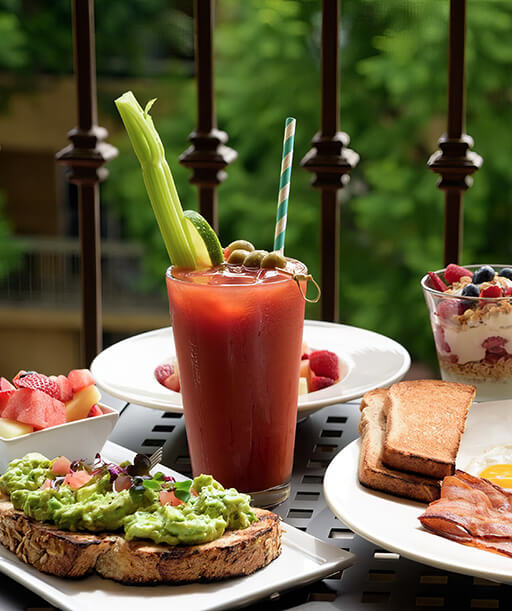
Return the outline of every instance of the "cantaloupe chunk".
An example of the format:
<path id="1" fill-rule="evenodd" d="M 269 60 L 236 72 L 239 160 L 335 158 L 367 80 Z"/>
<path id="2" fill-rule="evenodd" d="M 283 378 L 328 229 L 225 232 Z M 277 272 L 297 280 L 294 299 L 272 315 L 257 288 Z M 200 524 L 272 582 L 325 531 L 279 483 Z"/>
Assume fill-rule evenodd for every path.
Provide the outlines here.
<path id="1" fill-rule="evenodd" d="M 307 379 L 304 377 L 300 377 L 299 380 L 299 389 L 298 394 L 300 395 L 307 394 L 308 392 L 308 386 Z"/>
<path id="2" fill-rule="evenodd" d="M 97 387 L 93 385 L 94 386 L 87 386 L 75 394 L 72 400 L 66 402 L 66 421 L 69 422 L 85 418 L 87 417 L 92 406 L 100 401 L 101 395 Z"/>
<path id="3" fill-rule="evenodd" d="M 0 418 L 0 437 L 7 438 L 12 438 L 33 432 L 34 428 L 30 425 L 13 420 L 5 418 Z"/>

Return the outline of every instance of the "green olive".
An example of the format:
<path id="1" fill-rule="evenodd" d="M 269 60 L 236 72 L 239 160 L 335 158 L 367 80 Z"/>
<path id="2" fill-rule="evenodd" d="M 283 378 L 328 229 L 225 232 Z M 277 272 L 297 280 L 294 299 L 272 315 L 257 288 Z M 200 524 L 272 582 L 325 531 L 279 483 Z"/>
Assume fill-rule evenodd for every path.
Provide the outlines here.
<path id="1" fill-rule="evenodd" d="M 260 267 L 263 259 L 268 255 L 268 251 L 262 250 L 255 250 L 247 254 L 243 264 L 247 267 Z"/>
<path id="2" fill-rule="evenodd" d="M 234 249 L 230 254 L 228 259 L 228 263 L 238 265 L 240 265 L 244 263 L 244 261 L 248 254 L 246 250 L 238 249 Z"/>
<path id="3" fill-rule="evenodd" d="M 231 253 L 232 253 L 237 250 L 243 250 L 249 252 L 251 252 L 255 250 L 255 248 L 252 243 L 249 242 L 245 240 L 237 240 L 229 244 L 228 248 Z"/>
<path id="4" fill-rule="evenodd" d="M 264 257 L 261 263 L 261 268 L 286 268 L 286 259 L 275 250 Z"/>

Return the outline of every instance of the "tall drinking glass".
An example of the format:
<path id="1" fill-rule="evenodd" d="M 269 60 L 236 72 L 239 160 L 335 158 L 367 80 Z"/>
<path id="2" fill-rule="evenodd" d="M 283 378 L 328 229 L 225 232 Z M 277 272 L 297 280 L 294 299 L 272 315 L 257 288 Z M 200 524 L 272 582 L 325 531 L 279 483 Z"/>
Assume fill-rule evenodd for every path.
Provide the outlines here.
<path id="1" fill-rule="evenodd" d="M 166 275 L 171 318 L 177 355 L 188 442 L 194 474 L 210 473 L 223 484 L 251 494 L 256 505 L 267 507 L 287 499 L 292 468 L 297 413 L 298 385 L 305 302 L 297 284 L 290 275 L 276 269 L 266 270 L 226 264 L 206 271 L 185 271 L 170 267 Z M 305 266 L 296 261 L 288 260 L 287 269 L 306 274 Z"/>

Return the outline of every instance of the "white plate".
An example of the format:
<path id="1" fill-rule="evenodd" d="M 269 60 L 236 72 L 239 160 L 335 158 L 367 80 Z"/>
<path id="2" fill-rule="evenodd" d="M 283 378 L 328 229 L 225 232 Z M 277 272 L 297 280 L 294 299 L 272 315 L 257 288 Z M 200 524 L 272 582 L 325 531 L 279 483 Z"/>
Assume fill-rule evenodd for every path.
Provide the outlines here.
<path id="1" fill-rule="evenodd" d="M 341 358 L 345 374 L 340 383 L 299 397 L 298 416 L 302 418 L 327 405 L 347 401 L 361 396 L 367 391 L 379 386 L 386 386 L 401 379 L 410 368 L 410 358 L 408 353 L 400 344 L 380 334 L 350 326 L 316 321 L 304 321 L 304 339 L 313 349 L 325 349 L 335 352 Z M 154 370 L 157 365 L 171 360 L 175 355 L 172 329 L 168 327 L 134 336 L 115 344 L 99 354 L 91 364 L 91 370 L 97 385 L 107 393 L 131 403 L 172 412 L 183 412 L 181 395 L 166 388 L 157 382 L 154 376 Z"/>
<path id="2" fill-rule="evenodd" d="M 398 553 L 413 560 L 447 570 L 505 583 L 512 583 L 512 558 L 499 555 L 460 544 L 429 532 L 422 527 L 418 519 L 427 505 L 391 496 L 365 488 L 359 483 L 357 475 L 360 441 L 356 440 L 343 449 L 333 460 L 326 471 L 324 482 L 324 490 L 327 503 L 335 515 L 357 534 L 385 549 Z M 464 470 L 472 459 L 490 447 L 499 444 L 512 442 L 512 400 L 494 402 L 474 403 L 470 410 L 457 459 L 457 467 Z"/>
<path id="3" fill-rule="evenodd" d="M 266 567 L 249 576 L 208 584 L 194 584 L 179 586 L 127 586 L 96 576 L 78 580 L 68 580 L 43 574 L 19 560 L 16 556 L 0 545 L 0 570 L 61 609 L 76 611 L 119 609 L 126 611 L 139 611 L 148 607 L 153 611 L 168 611 L 172 609 L 185 609 L 189 611 L 203 611 L 228 608 L 248 604 L 277 592 L 318 580 L 353 564 L 355 555 L 332 546 L 288 525 L 284 525 L 282 555 Z M 134 453 L 119 445 L 107 441 L 101 455 L 115 463 L 132 458 Z M 160 465 L 162 471 L 179 479 L 184 477 Z"/>

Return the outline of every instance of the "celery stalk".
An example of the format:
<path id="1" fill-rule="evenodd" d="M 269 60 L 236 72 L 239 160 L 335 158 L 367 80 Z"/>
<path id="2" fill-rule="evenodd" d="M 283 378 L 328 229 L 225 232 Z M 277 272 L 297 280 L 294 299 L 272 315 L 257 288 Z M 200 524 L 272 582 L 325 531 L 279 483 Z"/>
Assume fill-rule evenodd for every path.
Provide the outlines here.
<path id="1" fill-rule="evenodd" d="M 149 101 L 144 111 L 132 92 L 128 91 L 118 98 L 115 102 L 124 124 L 133 147 L 141 165 L 144 181 L 149 198 L 171 261 L 174 265 L 185 268 L 193 269 L 197 267 L 195 249 L 187 230 L 183 211 L 170 169 L 165 158 L 164 148 L 149 112 L 155 100 Z"/>

